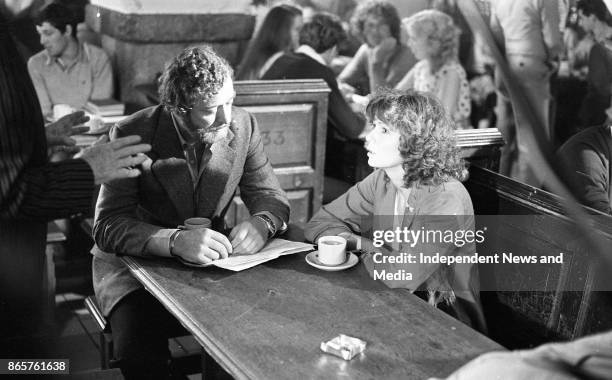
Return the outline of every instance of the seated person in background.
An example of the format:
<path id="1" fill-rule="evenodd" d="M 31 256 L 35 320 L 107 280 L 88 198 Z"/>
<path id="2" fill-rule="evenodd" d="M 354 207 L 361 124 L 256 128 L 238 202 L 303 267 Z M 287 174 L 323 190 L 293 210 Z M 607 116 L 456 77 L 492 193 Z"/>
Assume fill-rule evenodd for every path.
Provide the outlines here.
<path id="1" fill-rule="evenodd" d="M 578 12 L 579 24 L 585 32 L 592 35 L 594 42 L 588 54 L 587 87 L 587 94 L 583 99 L 579 114 L 580 123 L 582 128 L 599 125 L 605 122 L 607 117 L 606 110 L 610 104 L 612 84 L 612 51 L 605 46 L 605 40 L 610 38 L 612 33 L 612 17 L 602 0 L 579 0 L 576 5 Z"/>
<path id="2" fill-rule="evenodd" d="M 571 137 L 557 152 L 562 168 L 562 174 L 568 186 L 581 203 L 608 214 L 612 214 L 612 195 L 611 178 L 612 170 L 611 166 L 612 152 L 612 127 L 608 125 L 602 125 L 588 128 Z"/>
<path id="3" fill-rule="evenodd" d="M 612 332 L 609 331 L 581 338 L 571 342 L 551 343 L 543 345 L 533 349 L 508 352 L 492 352 L 484 354 L 466 364 L 451 374 L 446 380 L 486 380 L 490 379 L 503 380 L 522 380 L 527 379 L 550 380 L 575 380 L 580 379 L 603 380 L 612 378 Z M 437 380 L 433 378 L 429 380 Z"/>
<path id="4" fill-rule="evenodd" d="M 136 179 L 119 180 L 102 186 L 96 207 L 93 235 L 96 245 L 93 249 L 93 283 L 97 299 L 112 328 L 115 354 L 125 378 L 157 378 L 167 376 L 169 354 L 166 340 L 177 322 L 154 297 L 144 290 L 116 254 L 144 257 L 173 257 L 197 264 L 206 264 L 234 253 L 249 254 L 259 251 L 267 240 L 286 227 L 289 215 L 288 200 L 273 172 L 270 162 L 264 151 L 260 134 L 253 116 L 231 105 L 235 96 L 231 66 L 208 46 L 186 49 L 170 62 L 162 74 L 159 92 L 161 105 L 148 108 L 131 115 L 111 130 L 111 139 L 130 134 L 141 136 L 143 141 L 151 144 L 152 148 L 147 160 L 139 166 L 142 175 Z M 232 229 L 228 237 L 221 233 L 225 228 L 224 217 L 238 187 L 242 198 L 252 216 Z M 176 228 L 189 217 L 205 217 L 212 220 L 212 227 L 192 230 L 182 230 Z"/>
<path id="5" fill-rule="evenodd" d="M 344 99 L 339 89 L 334 73 L 328 66 L 333 58 L 337 55 L 337 46 L 346 36 L 339 19 L 333 15 L 320 13 L 313 16 L 311 20 L 303 25 L 299 35 L 300 45 L 296 51 L 283 54 L 275 62 L 261 79 L 323 79 L 331 89 L 329 97 L 327 138 L 326 143 L 326 174 L 333 177 L 342 179 L 340 174 L 342 170 L 341 166 L 348 165 L 354 166 L 356 160 L 354 156 L 359 152 L 359 148 L 363 149 L 360 141 L 356 143 L 358 147 L 347 148 L 347 139 L 357 139 L 365 125 L 365 120 L 354 112 Z"/>
<path id="6" fill-rule="evenodd" d="M 40 40 L 45 49 L 31 57 L 28 62 L 28 69 L 41 105 L 43 115 L 51 117 L 53 106 L 57 104 L 67 104 L 76 109 L 80 109 L 90 100 L 95 100 L 111 98 L 113 93 L 113 82 L 110 62 L 105 52 L 96 46 L 78 42 L 76 36 L 77 19 L 69 8 L 57 3 L 51 3 L 42 10 L 36 21 L 36 28 L 40 36 Z"/>
<path id="7" fill-rule="evenodd" d="M 446 14 L 436 10 L 424 10 L 408 18 L 403 21 L 408 34 L 408 45 L 419 61 L 398 84 L 396 88 L 400 90 L 412 89 L 431 93 L 438 98 L 454 122 L 457 129 L 470 127 L 470 114 L 471 110 L 470 91 L 465 70 L 458 61 L 457 56 L 460 30 L 454 25 L 452 18 Z"/>
<path id="8" fill-rule="evenodd" d="M 260 79 L 274 61 L 284 53 L 292 51 L 298 46 L 298 34 L 302 25 L 302 12 L 299 8 L 286 4 L 282 4 L 274 7 L 268 12 L 257 33 L 251 41 L 247 50 L 237 71 L 236 80 L 255 80 Z"/>
<path id="9" fill-rule="evenodd" d="M 466 179 L 467 171 L 457 148 L 452 124 L 438 100 L 428 94 L 410 91 L 403 93 L 384 93 L 373 97 L 366 109 L 367 120 L 373 126 L 366 138 L 369 163 L 376 170 L 336 200 L 322 207 L 307 224 L 304 237 L 315 243 L 320 236 L 339 235 L 347 239 L 349 248 L 360 248 L 368 252 L 361 258 L 371 277 L 375 277 L 375 271 L 394 274 L 403 271 L 413 274 L 411 279 L 390 280 L 383 278 L 383 282 L 389 287 L 407 289 L 465 323 L 484 332 L 485 326 L 480 300 L 477 265 L 468 264 L 440 264 L 406 263 L 396 264 L 380 258 L 395 256 L 399 253 L 437 252 L 445 256 L 457 256 L 475 253 L 475 245 L 467 243 L 461 247 L 436 241 L 420 241 L 414 246 L 410 243 L 396 242 L 375 248 L 372 241 L 366 238 L 369 222 L 377 230 L 392 230 L 407 228 L 413 230 L 429 229 L 442 231 L 456 228 L 464 230 L 474 230 L 474 213 L 470 196 L 460 181 Z M 443 223 L 430 224 L 430 220 Z"/>
<path id="10" fill-rule="evenodd" d="M 385 1 L 369 1 L 360 5 L 356 10 L 352 20 L 353 27 L 364 42 L 353 58 L 339 75 L 338 79 L 341 83 L 341 88 L 347 97 L 355 93 L 359 95 L 368 95 L 381 87 L 390 88 L 394 87 L 414 65 L 416 60 L 409 48 L 400 42 L 400 21 L 397 11 L 394 6 Z"/>

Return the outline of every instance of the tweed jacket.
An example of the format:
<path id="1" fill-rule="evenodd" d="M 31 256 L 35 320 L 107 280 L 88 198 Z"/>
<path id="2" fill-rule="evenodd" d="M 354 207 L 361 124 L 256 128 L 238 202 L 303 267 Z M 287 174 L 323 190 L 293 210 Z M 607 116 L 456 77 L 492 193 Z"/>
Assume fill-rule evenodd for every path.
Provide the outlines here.
<path id="1" fill-rule="evenodd" d="M 96 245 L 93 249 L 93 279 L 95 292 L 104 314 L 108 315 L 112 308 L 122 297 L 141 287 L 117 255 L 149 256 L 146 247 L 148 241 L 167 233 L 191 217 L 206 217 L 211 219 L 215 230 L 225 229 L 223 218 L 238 188 L 241 196 L 251 214 L 267 210 L 287 222 L 289 218 L 289 207 L 287 198 L 274 174 L 265 151 L 254 117 L 240 108 L 232 107 L 233 118 L 227 135 L 214 142 L 210 147 L 211 155 L 203 167 L 199 182 L 194 186 L 179 138 L 173 123 L 171 115 L 163 106 L 156 106 L 137 112 L 112 130 L 111 138 L 129 135 L 140 135 L 143 143 L 150 143 L 153 149 L 147 154 L 149 158 L 139 168 L 142 174 L 137 178 L 118 180 L 102 186 L 97 203 L 93 235 Z"/>

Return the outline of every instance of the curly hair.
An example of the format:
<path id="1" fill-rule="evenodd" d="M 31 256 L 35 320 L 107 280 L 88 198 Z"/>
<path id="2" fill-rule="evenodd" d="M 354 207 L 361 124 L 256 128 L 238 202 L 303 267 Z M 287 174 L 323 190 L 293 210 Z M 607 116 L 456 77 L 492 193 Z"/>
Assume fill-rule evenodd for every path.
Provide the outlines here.
<path id="1" fill-rule="evenodd" d="M 455 137 L 453 124 L 443 107 L 437 98 L 429 94 L 412 90 L 399 92 L 395 90 L 385 90 L 373 96 L 366 108 L 366 115 L 369 123 L 377 119 L 383 122 L 400 133 L 399 151 L 404 160 L 403 167 L 405 174 L 403 179 L 406 187 L 418 184 L 433 185 L 438 185 L 452 178 L 463 181 L 467 178 L 468 174 L 465 163 L 460 156 Z"/>
<path id="2" fill-rule="evenodd" d="M 391 36 L 400 42 L 400 20 L 397 9 L 390 2 L 375 0 L 374 1 L 370 1 L 360 4 L 356 9 L 351 21 L 351 23 L 359 38 L 364 40 L 363 32 L 364 30 L 364 24 L 368 16 L 372 15 L 381 18 L 385 24 L 389 26 Z"/>
<path id="3" fill-rule="evenodd" d="M 440 44 L 436 51 L 430 51 L 430 60 L 432 64 L 432 72 L 436 71 L 446 63 L 452 59 L 456 59 L 458 55 L 459 37 L 461 33 L 460 29 L 456 27 L 451 17 L 445 13 L 435 10 L 430 9 L 421 11 L 407 18 L 402 21 L 409 36 L 413 36 L 416 38 L 425 38 L 429 41 L 436 41 Z"/>
<path id="4" fill-rule="evenodd" d="M 303 25 L 299 35 L 299 43 L 310 46 L 318 53 L 322 53 L 343 41 L 346 37 L 346 33 L 343 28 L 339 17 L 325 12 L 314 14 L 308 22 Z"/>
<path id="5" fill-rule="evenodd" d="M 184 112 L 192 108 L 197 101 L 205 101 L 217 94 L 227 79 L 232 77 L 233 71 L 228 62 L 217 54 L 211 47 L 205 45 L 187 48 L 167 64 L 161 77 L 158 93 L 160 101 L 168 110 Z"/>

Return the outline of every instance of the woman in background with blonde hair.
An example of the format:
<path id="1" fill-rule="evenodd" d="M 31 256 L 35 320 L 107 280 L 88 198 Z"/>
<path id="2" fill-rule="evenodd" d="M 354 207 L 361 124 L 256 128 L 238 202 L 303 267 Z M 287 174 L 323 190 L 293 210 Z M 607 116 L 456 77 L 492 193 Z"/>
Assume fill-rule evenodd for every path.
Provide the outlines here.
<path id="1" fill-rule="evenodd" d="M 398 84 L 395 88 L 401 90 L 412 89 L 431 93 L 438 98 L 454 122 L 457 128 L 468 128 L 471 109 L 469 87 L 465 70 L 458 61 L 458 48 L 460 31 L 454 24 L 452 18 L 446 14 L 436 10 L 425 10 L 403 20 L 408 36 L 408 45 L 419 61 Z"/>

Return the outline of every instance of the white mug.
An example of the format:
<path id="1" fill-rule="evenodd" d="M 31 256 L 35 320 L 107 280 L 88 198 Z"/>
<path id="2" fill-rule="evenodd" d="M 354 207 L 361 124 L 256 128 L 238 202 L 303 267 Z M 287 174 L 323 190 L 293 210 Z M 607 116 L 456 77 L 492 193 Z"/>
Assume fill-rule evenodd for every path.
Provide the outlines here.
<path id="1" fill-rule="evenodd" d="M 346 246 L 347 242 L 346 239 L 340 236 L 323 236 L 318 239 L 318 259 L 322 264 L 330 266 L 336 266 L 342 264 L 346 261 Z"/>
<path id="2" fill-rule="evenodd" d="M 201 217 L 191 217 L 193 218 L 189 218 L 184 221 L 184 228 L 189 230 L 191 229 L 210 228 L 212 224 L 210 219 Z"/>

